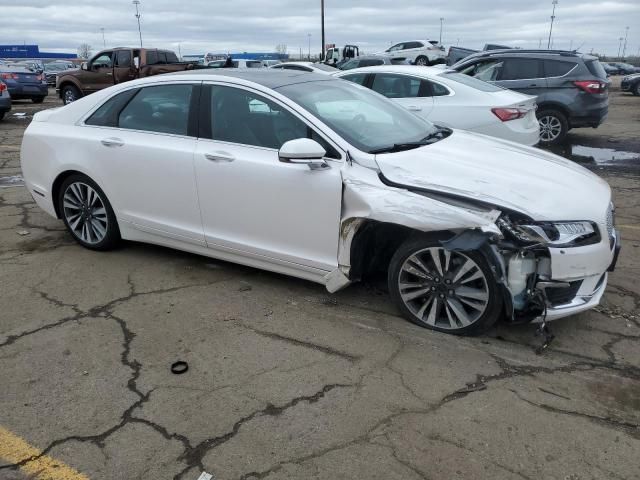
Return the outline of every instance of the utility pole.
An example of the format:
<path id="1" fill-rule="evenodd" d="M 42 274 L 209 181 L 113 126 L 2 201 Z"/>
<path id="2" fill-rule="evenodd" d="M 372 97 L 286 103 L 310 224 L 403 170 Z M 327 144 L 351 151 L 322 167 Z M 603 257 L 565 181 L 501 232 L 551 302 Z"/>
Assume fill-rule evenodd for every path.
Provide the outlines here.
<path id="1" fill-rule="evenodd" d="M 569 51 L 572 51 L 573 40 L 571 38 L 570 42 L 570 46 Z"/>
<path id="2" fill-rule="evenodd" d="M 142 48 L 142 38 L 141 33 L 140 18 L 141 16 L 139 12 L 138 6 L 140 5 L 140 1 L 138 0 L 134 0 L 131 2 L 135 5 L 136 11 L 135 17 L 137 18 L 138 27 L 140 44 L 140 48 Z"/>
<path id="3" fill-rule="evenodd" d="M 553 8 L 551 18 L 550 29 L 547 49 L 550 49 L 551 45 L 551 39 L 552 35 L 553 25 L 555 18 L 555 10 L 557 3 L 558 5 L 558 0 L 553 0 L 552 2 Z"/>
<path id="4" fill-rule="evenodd" d="M 106 48 L 106 43 L 104 30 L 105 30 L 102 26 L 100 29 L 102 34 L 103 40 L 103 48 Z"/>
<path id="5" fill-rule="evenodd" d="M 541 49 L 542 41 L 541 37 L 540 39 L 539 37 L 539 42 L 538 49 Z"/>
<path id="6" fill-rule="evenodd" d="M 326 46 L 325 39 L 325 15 L 324 0 L 321 0 L 321 32 L 322 50 L 321 61 L 325 61 L 325 44 Z"/>
<path id="7" fill-rule="evenodd" d="M 629 27 L 628 25 L 626 28 L 625 26 L 625 34 L 624 45 L 622 54 L 623 60 L 626 56 L 627 42 Z"/>
<path id="8" fill-rule="evenodd" d="M 310 49 L 311 41 L 311 36 L 312 36 L 309 32 L 308 35 L 308 61 L 311 61 Z"/>
<path id="9" fill-rule="evenodd" d="M 439 44 L 442 45 L 442 38 L 443 24 L 444 18 L 442 17 L 440 17 L 440 31 L 439 40 Z"/>

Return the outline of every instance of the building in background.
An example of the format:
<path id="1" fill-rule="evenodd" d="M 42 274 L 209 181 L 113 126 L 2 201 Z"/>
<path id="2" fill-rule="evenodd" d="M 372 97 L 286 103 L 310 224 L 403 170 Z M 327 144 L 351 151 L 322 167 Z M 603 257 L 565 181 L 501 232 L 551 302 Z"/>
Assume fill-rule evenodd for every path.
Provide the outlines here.
<path id="1" fill-rule="evenodd" d="M 0 59 L 15 60 L 21 59 L 36 60 L 72 59 L 78 58 L 76 53 L 65 53 L 41 52 L 38 45 L 0 45 Z"/>

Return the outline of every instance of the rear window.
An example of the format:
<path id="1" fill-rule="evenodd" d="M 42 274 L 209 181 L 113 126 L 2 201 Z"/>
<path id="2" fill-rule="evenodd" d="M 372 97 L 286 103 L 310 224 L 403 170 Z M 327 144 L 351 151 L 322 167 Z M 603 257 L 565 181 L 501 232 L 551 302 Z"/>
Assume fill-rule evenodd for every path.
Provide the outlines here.
<path id="1" fill-rule="evenodd" d="M 166 54 L 166 59 L 168 63 L 178 63 L 179 61 L 178 57 L 177 56 L 174 52 L 170 51 L 167 51 Z"/>
<path id="2" fill-rule="evenodd" d="M 546 77 L 560 77 L 565 75 L 569 72 L 576 66 L 576 62 L 570 62 L 555 60 L 544 60 L 544 68 Z"/>
<path id="3" fill-rule="evenodd" d="M 246 62 L 247 68 L 263 68 L 263 65 L 261 61 L 248 61 Z"/>
<path id="4" fill-rule="evenodd" d="M 590 60 L 585 62 L 585 66 L 586 65 L 590 73 L 598 78 L 605 79 L 608 77 L 604 69 L 598 60 Z"/>
<path id="5" fill-rule="evenodd" d="M 481 91 L 486 92 L 495 92 L 503 90 L 502 88 L 490 83 L 485 82 L 461 73 L 453 71 L 449 72 L 445 72 L 440 75 L 447 79 Z"/>

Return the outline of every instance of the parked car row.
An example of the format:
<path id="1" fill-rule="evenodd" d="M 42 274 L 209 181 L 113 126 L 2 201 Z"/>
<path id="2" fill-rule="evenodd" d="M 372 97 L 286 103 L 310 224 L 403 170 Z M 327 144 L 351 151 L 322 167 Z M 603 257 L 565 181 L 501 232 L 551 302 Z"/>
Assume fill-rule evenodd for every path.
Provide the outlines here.
<path id="1" fill-rule="evenodd" d="M 20 160 L 26 187 L 42 210 L 63 221 L 70 235 L 82 246 L 95 250 L 112 249 L 121 239 L 148 242 L 315 281 L 332 293 L 375 273 L 385 271 L 391 298 L 405 318 L 423 327 L 456 334 L 477 334 L 502 318 L 509 322 L 549 321 L 597 307 L 607 285 L 607 272 L 614 269 L 620 246 L 609 185 L 593 173 L 550 152 L 432 123 L 399 105 L 408 93 L 430 93 L 410 100 L 436 110 L 436 100 L 465 100 L 475 105 L 474 114 L 462 109 L 457 116 L 497 117 L 509 124 L 511 114 L 532 122 L 533 99 L 492 86 L 459 72 L 423 67 L 382 66 L 343 73 L 348 76 L 360 75 L 360 85 L 325 74 L 284 69 L 198 69 L 113 85 L 61 108 L 37 112 L 24 135 Z M 489 102 L 481 104 L 476 93 L 484 91 Z M 583 59 L 569 58 L 581 67 Z"/>

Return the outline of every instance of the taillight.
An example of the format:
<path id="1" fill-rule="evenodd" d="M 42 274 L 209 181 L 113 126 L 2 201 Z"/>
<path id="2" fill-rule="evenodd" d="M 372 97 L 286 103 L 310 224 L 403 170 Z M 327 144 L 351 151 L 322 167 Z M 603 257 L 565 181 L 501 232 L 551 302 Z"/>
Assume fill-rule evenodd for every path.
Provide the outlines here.
<path id="1" fill-rule="evenodd" d="M 596 94 L 604 93 L 607 87 L 606 83 L 595 80 L 591 80 L 587 81 L 574 81 L 573 83 L 579 88 L 587 93 Z"/>
<path id="2" fill-rule="evenodd" d="M 40 81 L 44 81 L 45 79 L 45 78 L 44 74 L 39 74 L 38 76 L 37 74 L 36 80 Z"/>
<path id="3" fill-rule="evenodd" d="M 525 117 L 529 111 L 524 109 L 514 108 L 493 108 L 491 111 L 503 122 L 509 121 Z"/>
<path id="4" fill-rule="evenodd" d="M 0 92 L 2 92 L 7 89 L 6 83 L 5 85 L 3 82 L 0 82 Z"/>
<path id="5" fill-rule="evenodd" d="M 0 76 L 1 79 L 11 79 L 16 80 L 18 79 L 18 75 L 13 73 L 1 73 Z"/>

